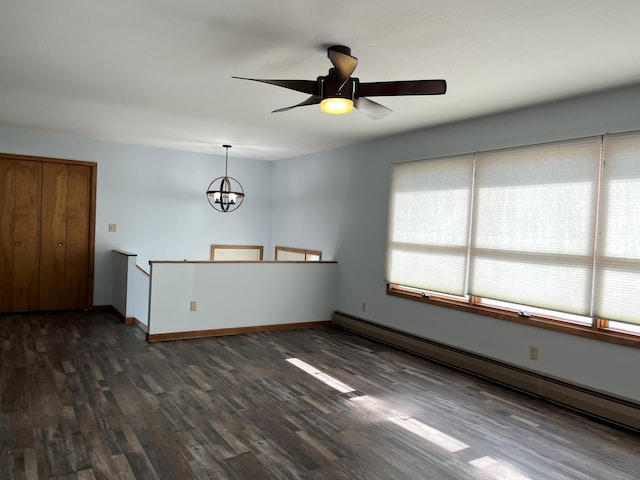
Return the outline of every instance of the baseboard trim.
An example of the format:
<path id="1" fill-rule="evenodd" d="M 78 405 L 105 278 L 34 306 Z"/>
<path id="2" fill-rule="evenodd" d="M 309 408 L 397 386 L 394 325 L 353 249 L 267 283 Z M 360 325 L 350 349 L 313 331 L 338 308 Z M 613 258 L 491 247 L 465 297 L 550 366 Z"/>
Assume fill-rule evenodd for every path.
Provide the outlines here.
<path id="1" fill-rule="evenodd" d="M 135 325 L 142 329 L 147 334 L 147 326 L 142 322 L 135 317 L 126 317 L 120 312 L 112 305 L 104 305 L 102 306 L 94 306 L 93 309 L 95 311 L 107 311 L 113 313 L 119 320 L 128 325 Z"/>
<path id="2" fill-rule="evenodd" d="M 232 335 L 259 332 L 286 330 L 319 327 L 331 327 L 332 321 L 316 321 L 314 322 L 307 322 L 284 324 L 265 325 L 245 327 L 240 327 L 182 332 L 176 332 L 160 334 L 147 334 L 147 340 L 150 342 L 208 337 Z"/>
<path id="3" fill-rule="evenodd" d="M 631 400 L 548 376 L 460 349 L 436 342 L 347 314 L 334 311 L 332 322 L 334 326 L 371 339 L 406 351 L 525 393 L 581 412 L 601 420 L 640 432 L 640 403 Z"/>
<path id="4" fill-rule="evenodd" d="M 93 307 L 97 310 L 104 311 L 109 311 L 111 312 L 121 321 L 126 324 L 130 324 L 134 323 L 134 318 L 132 317 L 126 317 L 118 310 L 112 305 L 107 305 L 105 306 L 101 306 L 97 308 Z"/>
<path id="5" fill-rule="evenodd" d="M 144 332 L 147 333 L 148 333 L 148 329 L 147 325 L 136 318 L 135 317 L 131 317 L 133 318 L 133 323 Z"/>

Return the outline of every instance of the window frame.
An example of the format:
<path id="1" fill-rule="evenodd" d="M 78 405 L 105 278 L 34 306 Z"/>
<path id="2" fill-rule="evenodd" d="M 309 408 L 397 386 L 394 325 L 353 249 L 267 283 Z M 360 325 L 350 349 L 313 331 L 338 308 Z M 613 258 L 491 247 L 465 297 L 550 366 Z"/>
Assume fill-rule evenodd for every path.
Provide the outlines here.
<path id="1" fill-rule="evenodd" d="M 300 254 L 304 254 L 305 258 L 306 259 L 297 261 L 304 262 L 322 262 L 322 252 L 318 250 L 314 250 L 297 248 L 281 246 L 276 246 L 274 252 L 274 257 L 275 261 L 288 261 L 286 260 L 278 260 L 278 254 L 280 251 Z M 308 258 L 310 255 L 317 256 L 319 260 L 309 260 Z M 291 261 L 296 261 L 295 259 Z"/>
<path id="2" fill-rule="evenodd" d="M 543 328 L 563 333 L 570 334 L 636 348 L 640 348 L 640 335 L 607 329 L 609 321 L 593 317 L 591 326 L 582 325 L 557 318 L 549 317 L 536 314 L 526 314 L 527 306 L 521 306 L 525 316 L 521 315 L 519 310 L 481 304 L 481 297 L 472 296 L 466 301 L 440 296 L 435 292 L 428 292 L 393 284 L 386 284 L 386 291 L 388 295 L 432 305 L 473 313 L 493 318 L 531 326 Z"/>
<path id="3" fill-rule="evenodd" d="M 264 247 L 261 245 L 232 245 L 228 244 L 224 245 L 218 244 L 210 244 L 210 261 L 215 262 L 248 262 L 263 261 L 263 257 Z M 234 250 L 243 251 L 250 250 L 256 252 L 260 260 L 243 259 L 223 260 L 216 260 L 215 253 L 218 250 L 222 251 L 229 250 Z"/>

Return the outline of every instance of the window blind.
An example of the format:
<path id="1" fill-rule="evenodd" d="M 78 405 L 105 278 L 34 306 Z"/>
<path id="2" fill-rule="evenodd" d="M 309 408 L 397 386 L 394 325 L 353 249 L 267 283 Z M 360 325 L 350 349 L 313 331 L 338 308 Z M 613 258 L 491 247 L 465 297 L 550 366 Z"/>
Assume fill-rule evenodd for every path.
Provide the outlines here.
<path id="1" fill-rule="evenodd" d="M 596 265 L 594 305 L 594 314 L 601 318 L 640 324 L 640 133 L 634 133 L 605 136 L 603 151 L 604 161 Z"/>
<path id="2" fill-rule="evenodd" d="M 473 154 L 442 159 L 396 164 L 392 165 L 388 219 L 388 233 L 386 257 L 386 282 L 390 283 L 456 295 L 464 295 L 466 286 L 471 197 L 473 178 Z"/>
<path id="3" fill-rule="evenodd" d="M 600 137 L 480 153 L 477 157 L 473 218 L 474 224 L 471 243 L 470 294 L 482 297 L 583 315 L 590 315 L 600 150 Z"/>
<path id="4" fill-rule="evenodd" d="M 386 282 L 445 294 L 473 296 L 625 323 L 640 325 L 640 179 L 640 132 L 625 133 L 537 145 L 393 165 L 391 175 L 386 264 Z"/>

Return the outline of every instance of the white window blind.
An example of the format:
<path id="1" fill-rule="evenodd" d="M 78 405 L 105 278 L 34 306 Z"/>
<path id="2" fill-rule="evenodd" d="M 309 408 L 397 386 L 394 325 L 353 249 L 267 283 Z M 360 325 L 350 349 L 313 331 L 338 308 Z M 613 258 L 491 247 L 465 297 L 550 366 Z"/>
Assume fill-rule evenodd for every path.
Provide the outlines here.
<path id="1" fill-rule="evenodd" d="M 386 259 L 386 281 L 390 283 L 456 295 L 465 295 L 466 282 L 471 197 L 473 178 L 473 154 L 443 159 L 396 164 L 392 166 L 388 220 L 388 233 Z"/>
<path id="2" fill-rule="evenodd" d="M 276 252 L 276 261 L 305 261 L 305 253 L 302 251 L 293 251 L 289 250 L 277 249 Z"/>
<path id="3" fill-rule="evenodd" d="M 640 324 L 640 133 L 634 133 L 605 136 L 603 153 L 604 159 L 600 214 L 600 225 L 596 261 L 596 288 L 594 297 L 594 314 L 600 318 L 617 320 L 629 323 Z"/>
<path id="4" fill-rule="evenodd" d="M 389 283 L 446 294 L 472 296 L 636 325 L 640 323 L 640 131 L 612 135 L 530 146 L 394 165 L 392 170 L 385 280 Z"/>
<path id="5" fill-rule="evenodd" d="M 471 295 L 582 315 L 590 315 L 600 150 L 600 137 L 481 153 L 477 155 L 469 286 Z"/>

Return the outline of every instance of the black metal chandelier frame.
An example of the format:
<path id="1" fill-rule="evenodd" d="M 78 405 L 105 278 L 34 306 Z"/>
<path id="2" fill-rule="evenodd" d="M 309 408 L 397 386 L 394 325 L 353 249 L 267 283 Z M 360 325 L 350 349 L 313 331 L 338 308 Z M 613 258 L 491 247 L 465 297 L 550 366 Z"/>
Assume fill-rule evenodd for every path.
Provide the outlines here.
<path id="1" fill-rule="evenodd" d="M 241 184 L 235 178 L 228 176 L 228 152 L 232 145 L 222 145 L 225 149 L 225 172 L 224 176 L 215 178 L 209 185 L 206 193 L 209 204 L 216 210 L 225 213 L 231 212 L 239 208 L 243 201 L 245 196 L 243 188 Z"/>

